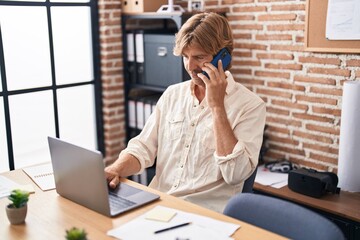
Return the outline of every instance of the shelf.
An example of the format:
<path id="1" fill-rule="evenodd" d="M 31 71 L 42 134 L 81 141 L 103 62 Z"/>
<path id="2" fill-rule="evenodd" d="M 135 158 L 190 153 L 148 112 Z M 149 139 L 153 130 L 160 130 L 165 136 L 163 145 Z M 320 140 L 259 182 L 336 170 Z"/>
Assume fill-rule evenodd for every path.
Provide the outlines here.
<path id="1" fill-rule="evenodd" d="M 174 21 L 176 23 L 177 29 L 180 29 L 181 26 L 184 18 L 187 18 L 191 16 L 191 13 L 183 13 L 179 12 L 169 13 L 160 13 L 152 12 L 148 12 L 146 13 L 137 14 L 133 13 L 127 13 L 122 15 L 123 19 L 125 22 L 129 19 L 156 19 L 163 20 L 170 19 Z"/>

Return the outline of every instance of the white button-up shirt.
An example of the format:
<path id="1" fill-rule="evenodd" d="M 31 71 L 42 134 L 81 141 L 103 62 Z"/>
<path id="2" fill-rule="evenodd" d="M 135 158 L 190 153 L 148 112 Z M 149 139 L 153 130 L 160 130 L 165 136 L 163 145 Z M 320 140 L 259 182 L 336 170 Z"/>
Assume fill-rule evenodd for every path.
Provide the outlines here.
<path id="1" fill-rule="evenodd" d="M 239 83 L 235 82 L 231 73 L 226 72 L 228 82 L 225 99 L 225 108 L 229 122 L 238 141 L 231 154 L 227 156 L 220 156 L 216 155 L 212 115 L 207 103 L 206 98 L 200 103 L 192 93 L 191 80 L 170 86 L 163 94 L 159 100 L 154 111 L 149 118 L 140 134 L 129 141 L 127 148 L 123 151 L 135 156 L 141 164 L 140 174 L 146 167 L 153 166 L 156 157 L 156 174 L 149 186 L 164 192 L 217 211 L 222 212 L 229 198 L 242 190 L 244 181 L 250 176 L 256 167 L 262 142 L 266 111 L 265 104 L 262 99 Z"/>

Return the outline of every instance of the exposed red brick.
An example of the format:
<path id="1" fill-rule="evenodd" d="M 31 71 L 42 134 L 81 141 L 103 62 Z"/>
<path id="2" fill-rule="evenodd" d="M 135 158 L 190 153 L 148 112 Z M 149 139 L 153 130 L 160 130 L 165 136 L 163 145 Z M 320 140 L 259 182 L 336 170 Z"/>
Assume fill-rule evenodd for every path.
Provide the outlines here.
<path id="1" fill-rule="evenodd" d="M 269 25 L 267 26 L 267 30 L 272 31 L 294 31 L 303 30 L 305 29 L 305 25 L 303 24 L 278 24 L 274 25 Z"/>
<path id="2" fill-rule="evenodd" d="M 249 49 L 253 49 L 264 50 L 268 47 L 265 45 L 261 44 L 245 43 L 236 43 L 236 47 L 238 48 Z"/>
<path id="3" fill-rule="evenodd" d="M 295 70 L 302 70 L 302 65 L 300 64 L 276 64 L 268 63 L 270 64 L 265 64 L 265 68 L 274 69 L 278 69 Z"/>
<path id="4" fill-rule="evenodd" d="M 256 40 L 261 40 L 259 41 L 268 40 L 292 40 L 292 36 L 289 34 L 273 34 L 271 35 L 267 34 L 263 34 L 261 35 L 257 35 L 255 36 Z"/>
<path id="5" fill-rule="evenodd" d="M 291 84 L 282 82 L 268 82 L 268 86 L 274 88 L 286 89 L 290 89 L 292 90 L 304 92 L 305 91 L 305 87 L 300 85 Z"/>
<path id="6" fill-rule="evenodd" d="M 309 168 L 315 169 L 321 171 L 329 171 L 329 167 L 322 164 L 311 162 L 310 162 L 307 160 L 305 160 L 297 158 L 290 156 L 289 159 L 290 162 L 297 164 L 301 166 L 305 166 Z"/>
<path id="7" fill-rule="evenodd" d="M 333 157 L 329 157 L 322 155 L 314 153 L 310 153 L 310 158 L 324 162 L 327 162 L 333 164 L 337 164 L 338 162 L 338 158 Z"/>
<path id="8" fill-rule="evenodd" d="M 270 49 L 273 50 L 290 51 L 299 52 L 304 50 L 304 46 L 294 45 L 272 45 L 271 44 Z"/>
<path id="9" fill-rule="evenodd" d="M 305 156 L 305 151 L 301 149 L 297 149 L 288 147 L 283 146 L 285 145 L 278 146 L 280 145 L 270 144 L 269 143 L 269 147 L 270 149 L 284 152 L 288 154 L 293 154 L 303 156 Z"/>
<path id="10" fill-rule="evenodd" d="M 271 113 L 276 114 L 288 116 L 290 113 L 290 111 L 288 110 L 281 109 L 273 107 L 267 107 L 267 113 Z"/>
<path id="11" fill-rule="evenodd" d="M 322 146 L 318 144 L 303 143 L 303 147 L 306 148 L 318 151 L 321 151 L 325 153 L 336 154 L 338 154 L 338 148 L 334 148 L 329 146 L 329 145 Z"/>
<path id="12" fill-rule="evenodd" d="M 351 67 L 360 67 L 360 59 L 351 59 L 346 61 L 346 66 Z"/>
<path id="13" fill-rule="evenodd" d="M 243 69 L 233 68 L 232 67 L 231 72 L 235 74 L 239 74 L 252 75 L 252 70 L 250 69 Z"/>
<path id="14" fill-rule="evenodd" d="M 312 110 L 314 113 L 325 114 L 336 116 L 341 116 L 341 110 L 339 109 L 333 109 L 322 107 L 312 106 Z"/>
<path id="15" fill-rule="evenodd" d="M 271 142 L 273 141 L 274 142 L 279 142 L 281 143 L 288 144 L 292 145 L 297 146 L 299 145 L 299 141 L 297 140 L 291 139 L 287 136 L 288 137 L 281 137 L 270 134 L 265 135 L 267 136 L 267 140 Z M 271 132 L 275 132 L 277 131 L 273 131 Z"/>
<path id="16" fill-rule="evenodd" d="M 298 103 L 295 103 L 287 101 L 276 100 L 272 100 L 271 103 L 274 105 L 276 105 L 288 108 L 294 110 L 292 109 L 297 109 L 305 111 L 307 111 L 309 107 L 307 105 Z"/>
<path id="17" fill-rule="evenodd" d="M 340 133 L 340 129 L 338 128 L 330 127 L 326 127 L 313 124 L 306 124 L 306 129 L 312 131 L 316 131 L 329 134 L 335 135 L 339 135 Z"/>
<path id="18" fill-rule="evenodd" d="M 252 12 L 250 13 L 257 12 L 266 12 L 267 9 L 266 6 L 242 6 L 240 7 L 233 7 L 233 11 L 234 13 L 239 12 Z"/>
<path id="19" fill-rule="evenodd" d="M 292 54 L 281 54 L 265 53 L 260 53 L 256 54 L 256 57 L 260 59 L 270 59 L 287 60 L 292 60 L 294 59 L 294 55 Z"/>
<path id="20" fill-rule="evenodd" d="M 351 71 L 347 69 L 331 68 L 309 68 L 308 71 L 309 73 L 313 73 L 329 75 L 334 75 L 339 76 L 350 77 L 351 73 Z"/>
<path id="21" fill-rule="evenodd" d="M 282 124 L 286 126 L 286 127 L 289 126 L 301 127 L 302 125 L 301 121 L 295 120 L 294 118 L 288 119 L 282 118 L 282 116 L 273 117 L 271 116 L 267 116 L 266 121 L 267 123 L 271 123 Z"/>
<path id="22" fill-rule="evenodd" d="M 290 4 L 288 5 L 272 5 L 271 8 L 272 11 L 292 11 L 305 10 L 305 4 Z"/>
<path id="23" fill-rule="evenodd" d="M 236 81 L 241 83 L 244 84 L 252 86 L 260 85 L 258 86 L 264 86 L 264 82 L 265 82 L 264 80 L 250 79 L 238 78 L 240 79 L 235 79 Z"/>
<path id="24" fill-rule="evenodd" d="M 278 127 L 269 125 L 266 129 L 266 132 L 275 132 L 284 134 L 289 135 L 290 133 L 289 129 L 285 128 Z"/>
<path id="25" fill-rule="evenodd" d="M 255 71 L 255 76 L 265 77 L 282 78 L 288 79 L 290 78 L 290 74 L 285 72 L 278 72 L 262 71 Z"/>
<path id="26" fill-rule="evenodd" d="M 304 43 L 304 37 L 302 36 L 296 36 L 295 38 L 295 42 L 298 43 Z"/>
<path id="27" fill-rule="evenodd" d="M 300 95 L 295 95 L 295 99 L 298 101 L 302 101 L 314 103 L 318 103 L 332 105 L 337 105 L 337 102 L 339 102 L 335 99 L 320 97 L 315 97 Z"/>
<path id="28" fill-rule="evenodd" d="M 298 131 L 294 131 L 293 134 L 293 135 L 298 137 L 312 140 L 325 143 L 332 144 L 333 142 L 332 138 L 324 136 L 323 136 L 316 134 L 311 134 L 307 132 Z"/>
<path id="29" fill-rule="evenodd" d="M 251 15 L 235 15 L 231 14 L 230 16 L 230 13 L 227 17 L 227 18 L 231 25 L 233 25 L 235 24 L 231 22 L 233 21 L 237 21 L 250 20 L 254 20 L 255 18 L 255 16 Z"/>
<path id="30" fill-rule="evenodd" d="M 234 30 L 263 30 L 263 25 L 257 24 L 243 24 L 239 25 L 232 25 L 232 27 L 230 27 Z"/>
<path id="31" fill-rule="evenodd" d="M 357 70 L 355 73 L 356 78 L 360 78 L 360 70 Z"/>
<path id="32" fill-rule="evenodd" d="M 322 84 L 331 85 L 335 86 L 336 84 L 336 80 L 334 79 L 329 78 L 311 77 L 307 76 L 295 75 L 294 77 L 294 81 L 297 82 L 304 82 L 315 83 Z"/>
<path id="33" fill-rule="evenodd" d="M 299 62 L 308 63 L 326 64 L 336 65 L 340 66 L 341 62 L 341 60 L 337 58 L 329 58 L 311 57 L 299 57 Z"/>
<path id="34" fill-rule="evenodd" d="M 310 92 L 315 93 L 319 93 L 329 95 L 341 96 L 342 94 L 342 89 L 325 88 L 315 87 L 310 87 Z"/>
<path id="35" fill-rule="evenodd" d="M 268 149 L 268 150 L 265 155 L 265 159 L 268 159 L 269 158 L 274 160 L 283 159 L 285 158 L 285 153 L 280 153 L 276 151 L 275 151 L 272 149 Z"/>
<path id="36" fill-rule="evenodd" d="M 240 51 L 237 49 L 235 49 L 233 53 L 233 56 L 236 56 L 246 58 L 252 57 L 252 52 L 248 51 Z"/>
<path id="37" fill-rule="evenodd" d="M 297 15 L 292 13 L 290 14 L 270 14 L 262 15 L 258 16 L 258 21 L 280 21 L 285 20 L 283 21 L 295 20 Z"/>
<path id="38" fill-rule="evenodd" d="M 281 97 L 291 99 L 292 95 L 292 93 L 286 92 L 277 91 L 273 90 L 265 89 L 258 88 L 257 91 L 257 93 L 267 95 Z"/>
<path id="39" fill-rule="evenodd" d="M 294 118 L 306 120 L 310 120 L 320 122 L 333 123 L 334 121 L 333 119 L 328 117 L 322 116 L 318 116 L 309 114 L 299 113 L 292 113 L 292 115 Z"/>
<path id="40" fill-rule="evenodd" d="M 261 65 L 260 61 L 243 60 L 242 60 L 233 60 L 232 63 L 234 66 L 259 66 Z"/>
<path id="41" fill-rule="evenodd" d="M 238 39 L 236 40 L 241 39 L 251 39 L 252 37 L 252 35 L 251 34 L 241 33 L 237 33 L 233 35 L 234 39 Z"/>
<path id="42" fill-rule="evenodd" d="M 245 3 L 254 3 L 255 0 L 222 0 L 220 5 L 224 4 L 227 5 L 225 4 L 230 4 Z M 207 4 L 207 1 L 206 2 Z"/>

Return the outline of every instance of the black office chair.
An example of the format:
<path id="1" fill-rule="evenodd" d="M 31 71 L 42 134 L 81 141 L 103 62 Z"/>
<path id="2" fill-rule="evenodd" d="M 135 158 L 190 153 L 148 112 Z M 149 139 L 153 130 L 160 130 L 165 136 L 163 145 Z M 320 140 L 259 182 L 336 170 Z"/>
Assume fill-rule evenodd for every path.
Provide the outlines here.
<path id="1" fill-rule="evenodd" d="M 250 176 L 249 178 L 244 181 L 244 183 L 242 193 L 252 193 L 253 191 L 253 187 L 255 179 L 257 172 L 257 165 L 254 171 Z"/>
<path id="2" fill-rule="evenodd" d="M 340 229 L 332 222 L 324 217 L 303 207 L 287 201 L 267 196 L 250 193 L 240 193 L 230 199 L 224 210 L 224 214 L 259 227 L 292 239 L 304 239 L 309 240 L 313 239 L 320 240 L 345 240 L 344 236 Z"/>

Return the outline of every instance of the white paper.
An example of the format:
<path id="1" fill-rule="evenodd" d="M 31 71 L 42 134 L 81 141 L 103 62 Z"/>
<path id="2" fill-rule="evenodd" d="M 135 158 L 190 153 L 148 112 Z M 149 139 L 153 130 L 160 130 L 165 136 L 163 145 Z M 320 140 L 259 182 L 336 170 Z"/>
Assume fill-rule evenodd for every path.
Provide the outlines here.
<path id="1" fill-rule="evenodd" d="M 339 187 L 343 190 L 353 192 L 360 192 L 360 176 L 359 172 L 360 168 L 360 81 L 348 81 L 344 83 L 342 105 L 341 122 L 340 135 L 339 154 L 338 169 Z"/>
<path id="2" fill-rule="evenodd" d="M 263 166 L 265 165 L 262 165 L 258 167 L 256 176 L 255 181 L 256 182 L 263 185 L 267 186 L 271 186 L 275 188 L 280 188 L 287 185 L 288 183 L 288 175 L 287 173 L 283 173 L 269 172 L 271 171 Z"/>
<path id="3" fill-rule="evenodd" d="M 55 189 L 55 182 L 53 174 L 52 164 L 50 163 L 46 163 L 48 164 L 39 165 L 23 168 L 23 170 L 38 186 L 38 187 L 44 191 L 48 190 Z"/>
<path id="4" fill-rule="evenodd" d="M 18 184 L 15 182 L 3 176 L 0 176 L 0 198 L 6 197 L 10 195 L 10 192 L 18 187 Z"/>
<path id="5" fill-rule="evenodd" d="M 156 206 L 155 208 L 161 208 L 169 210 L 176 211 L 176 215 L 168 222 L 155 221 L 146 219 L 146 213 L 138 217 L 133 220 L 107 232 L 107 234 L 113 237 L 124 240 L 143 239 L 149 240 L 174 239 L 182 239 L 201 240 L 205 239 L 210 240 L 224 240 L 233 239 L 229 237 L 240 227 L 240 225 L 229 223 L 198 215 L 160 206 Z M 191 222 L 191 224 L 186 226 L 175 229 L 158 234 L 154 234 L 155 231 L 173 226 L 184 223 Z M 141 226 L 141 230 L 139 230 L 139 226 Z"/>
<path id="6" fill-rule="evenodd" d="M 10 195 L 11 191 L 15 189 L 19 189 L 27 191 L 31 193 L 35 192 L 34 191 L 34 189 L 31 184 L 22 185 L 15 182 L 4 176 L 1 176 L 0 174 L 0 199 L 6 197 Z"/>
<path id="7" fill-rule="evenodd" d="M 360 0 L 329 0 L 328 3 L 327 15 L 326 26 L 326 38 L 330 40 L 360 40 Z"/>

